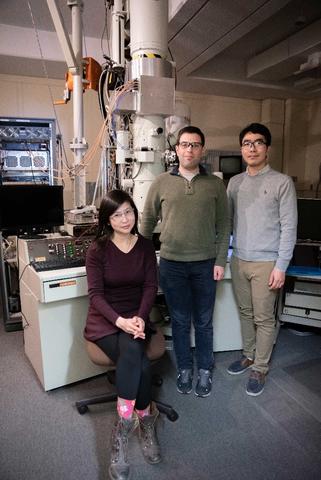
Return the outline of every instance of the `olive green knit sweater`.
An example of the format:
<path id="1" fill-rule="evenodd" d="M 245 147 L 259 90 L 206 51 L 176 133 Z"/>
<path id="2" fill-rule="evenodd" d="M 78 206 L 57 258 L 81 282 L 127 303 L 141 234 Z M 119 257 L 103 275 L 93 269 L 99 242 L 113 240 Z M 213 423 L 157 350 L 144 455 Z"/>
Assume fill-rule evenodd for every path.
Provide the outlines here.
<path id="1" fill-rule="evenodd" d="M 160 237 L 161 245 L 160 256 L 168 260 L 181 261 L 198 261 L 216 257 L 216 265 L 225 267 L 230 236 L 230 222 L 226 192 L 224 184 L 218 177 L 206 174 L 201 166 L 200 171 L 190 182 L 176 171 L 163 173 L 156 177 L 149 190 L 146 200 L 140 230 L 143 236 L 150 239 L 158 220 L 161 220 L 160 231 Z"/>

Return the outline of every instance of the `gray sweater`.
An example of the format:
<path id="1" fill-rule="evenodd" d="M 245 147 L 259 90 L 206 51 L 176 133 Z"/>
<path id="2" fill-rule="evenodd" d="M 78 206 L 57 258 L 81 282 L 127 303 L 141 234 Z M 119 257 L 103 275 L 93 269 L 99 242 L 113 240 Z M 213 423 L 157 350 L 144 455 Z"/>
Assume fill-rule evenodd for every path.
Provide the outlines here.
<path id="1" fill-rule="evenodd" d="M 233 222 L 233 255 L 244 261 L 276 261 L 276 267 L 282 271 L 286 270 L 291 259 L 296 241 L 297 215 L 297 202 L 295 189 L 291 178 L 272 169 L 268 164 L 256 176 L 251 176 L 246 172 L 232 177 L 229 182 L 227 191 Z"/>

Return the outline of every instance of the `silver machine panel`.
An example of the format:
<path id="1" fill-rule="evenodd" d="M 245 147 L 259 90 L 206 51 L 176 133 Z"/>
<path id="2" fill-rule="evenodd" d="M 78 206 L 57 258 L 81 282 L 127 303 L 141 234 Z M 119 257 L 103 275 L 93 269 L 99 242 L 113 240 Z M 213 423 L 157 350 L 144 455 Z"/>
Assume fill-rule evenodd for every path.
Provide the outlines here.
<path id="1" fill-rule="evenodd" d="M 54 171 L 57 170 L 55 151 L 56 136 L 55 129 L 55 120 L 51 119 L 9 118 L 0 118 L 0 151 L 2 170 L 2 179 L 3 183 L 41 183 L 54 184 Z"/>

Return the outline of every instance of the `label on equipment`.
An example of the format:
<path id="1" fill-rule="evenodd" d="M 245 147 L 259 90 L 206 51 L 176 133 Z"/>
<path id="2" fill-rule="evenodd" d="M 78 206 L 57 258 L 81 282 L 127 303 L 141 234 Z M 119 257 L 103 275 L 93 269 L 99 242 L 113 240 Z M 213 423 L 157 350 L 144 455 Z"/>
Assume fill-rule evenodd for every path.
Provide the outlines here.
<path id="1" fill-rule="evenodd" d="M 52 284 L 49 285 L 49 288 L 57 288 L 69 286 L 73 286 L 77 285 L 77 284 L 76 280 L 70 280 L 68 281 L 63 281 Z"/>

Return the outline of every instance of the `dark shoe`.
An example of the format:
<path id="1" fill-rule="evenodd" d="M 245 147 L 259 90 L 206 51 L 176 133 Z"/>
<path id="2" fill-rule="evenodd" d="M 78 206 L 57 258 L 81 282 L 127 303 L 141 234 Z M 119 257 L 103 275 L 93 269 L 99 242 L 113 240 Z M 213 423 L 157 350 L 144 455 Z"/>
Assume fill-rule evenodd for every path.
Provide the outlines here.
<path id="1" fill-rule="evenodd" d="M 243 355 L 240 360 L 238 360 L 234 362 L 228 367 L 227 372 L 232 375 L 242 374 L 244 372 L 253 365 L 254 361 Z"/>
<path id="2" fill-rule="evenodd" d="M 246 393 L 251 396 L 256 396 L 260 395 L 263 391 L 264 390 L 265 378 L 266 374 L 253 370 L 252 370 L 249 378 L 246 390 Z"/>
<path id="3" fill-rule="evenodd" d="M 212 387 L 212 372 L 211 370 L 199 369 L 198 374 L 198 379 L 197 384 L 195 390 L 195 395 L 199 396 L 200 397 L 206 397 L 210 395 Z"/>
<path id="4" fill-rule="evenodd" d="M 179 371 L 178 369 L 177 384 L 177 388 L 178 392 L 183 394 L 187 394 L 191 393 L 192 389 L 192 384 L 193 380 L 192 369 L 180 369 Z"/>
<path id="5" fill-rule="evenodd" d="M 162 461 L 160 452 L 160 448 L 157 436 L 156 427 L 156 422 L 159 415 L 159 412 L 154 403 L 152 403 L 151 408 L 151 412 L 149 416 L 139 417 L 139 424 L 140 442 L 142 450 L 143 455 L 146 461 L 151 464 L 156 464 Z"/>
<path id="6" fill-rule="evenodd" d="M 130 475 L 130 467 L 127 461 L 128 438 L 133 431 L 134 431 L 138 424 L 137 416 L 130 419 L 119 418 L 115 424 L 112 432 L 111 443 L 111 460 L 109 470 L 109 475 L 111 480 L 127 480 Z"/>

